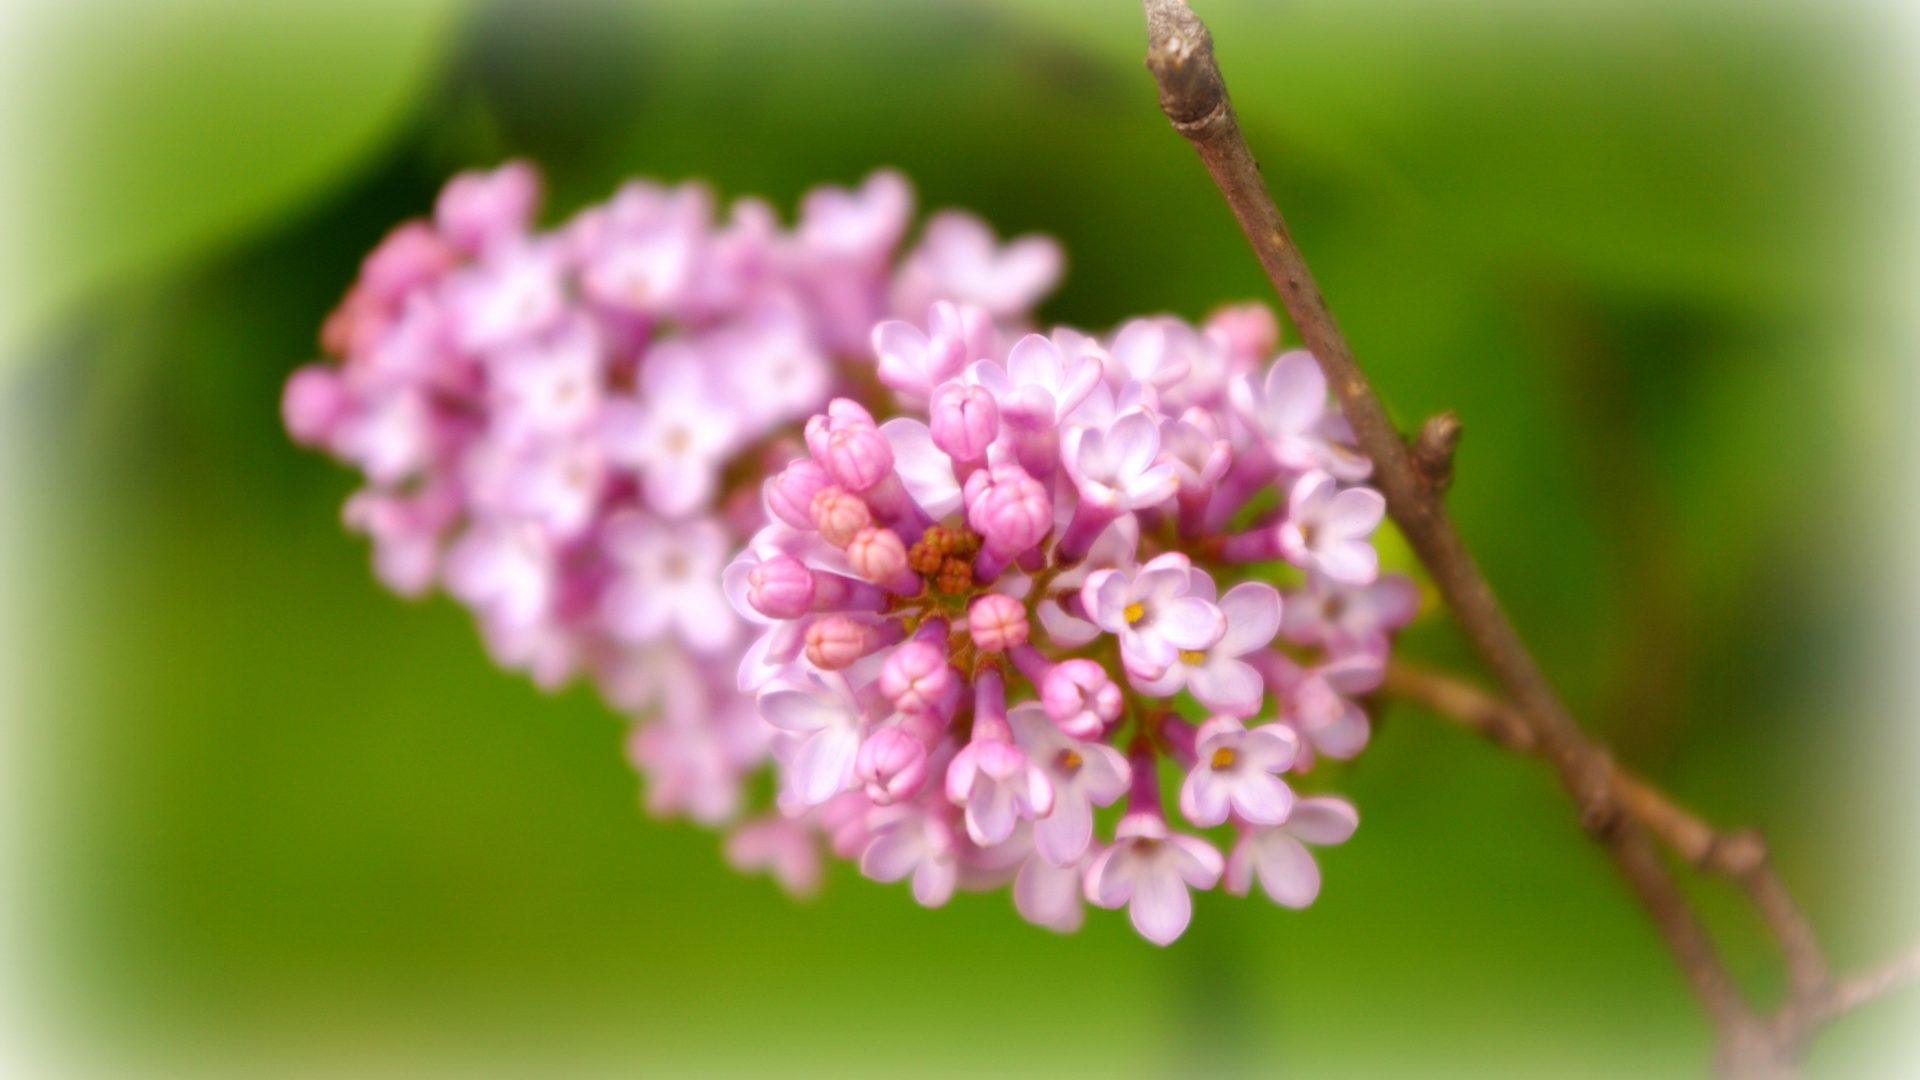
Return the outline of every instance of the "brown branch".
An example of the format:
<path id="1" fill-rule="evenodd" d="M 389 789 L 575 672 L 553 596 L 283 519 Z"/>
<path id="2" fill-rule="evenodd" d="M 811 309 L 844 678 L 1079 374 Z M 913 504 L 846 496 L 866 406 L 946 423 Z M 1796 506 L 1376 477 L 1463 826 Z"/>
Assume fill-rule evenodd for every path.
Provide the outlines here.
<path id="1" fill-rule="evenodd" d="M 1426 482 L 1354 358 L 1268 190 L 1237 123 L 1206 27 L 1182 0 L 1143 0 L 1148 30 L 1147 66 L 1158 82 L 1161 107 L 1174 127 L 1189 140 L 1215 181 L 1306 344 L 1321 365 L 1362 450 L 1375 464 L 1374 478 L 1394 520 L 1434 580 L 1456 620 L 1518 708 L 1518 715 L 1579 809 L 1582 826 L 1604 846 L 1646 910 L 1720 1033 L 1723 1060 L 1731 1068 L 1748 1068 L 1765 1034 L 1728 976 L 1708 936 L 1676 888 L 1638 819 L 1621 811 L 1608 756 L 1582 733 L 1509 621 L 1450 520 L 1436 487 Z"/>
<path id="2" fill-rule="evenodd" d="M 1703 871 L 1727 878 L 1745 892 L 1783 955 L 1789 975 L 1789 994 L 1768 1028 L 1777 1064 L 1799 1056 L 1807 1039 L 1831 1021 L 1898 988 L 1920 980 L 1920 950 L 1916 950 L 1875 971 L 1835 982 L 1811 927 L 1771 866 L 1763 839 L 1754 830 L 1718 830 L 1641 777 L 1617 768 L 1612 775 L 1620 804 L 1685 861 Z M 1383 694 L 1419 705 L 1504 747 L 1534 756 L 1540 751 L 1523 719 L 1509 703 L 1487 690 L 1459 678 L 1404 661 L 1390 663 L 1381 690 Z"/>

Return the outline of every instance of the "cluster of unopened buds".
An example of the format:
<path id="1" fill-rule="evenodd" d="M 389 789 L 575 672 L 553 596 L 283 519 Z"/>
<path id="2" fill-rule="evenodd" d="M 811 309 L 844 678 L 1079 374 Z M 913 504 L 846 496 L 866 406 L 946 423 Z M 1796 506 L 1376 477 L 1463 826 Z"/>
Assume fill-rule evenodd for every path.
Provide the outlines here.
<path id="1" fill-rule="evenodd" d="M 449 184 L 433 223 L 402 227 L 373 255 L 327 334 L 340 363 L 302 369 L 288 386 L 287 419 L 295 434 L 361 466 L 370 485 L 349 504 L 349 521 L 373 535 L 384 578 L 405 592 L 441 583 L 477 611 L 498 659 L 550 683 L 584 669 L 637 721 L 632 748 L 655 809 L 729 825 L 728 856 L 809 891 L 828 851 L 938 907 L 957 890 L 1012 886 L 1016 907 L 1030 922 L 1065 931 L 1081 925 L 1084 902 L 1127 910 L 1142 936 L 1164 945 L 1189 925 L 1192 890 L 1261 888 L 1279 904 L 1304 907 L 1319 893 L 1319 870 L 1305 846 L 1342 843 L 1358 823 L 1352 805 L 1301 783 L 1319 761 L 1356 756 L 1369 737 L 1360 697 L 1378 685 L 1392 632 L 1414 615 L 1412 582 L 1380 573 L 1372 536 L 1384 509 L 1310 354 L 1277 351 L 1275 319 L 1261 306 L 1223 308 L 1199 328 L 1167 316 L 1133 320 L 1104 340 L 1068 329 L 1022 334 L 1023 313 L 1057 276 L 1058 252 L 1037 238 L 1001 247 L 972 219 L 942 216 L 894 269 L 908 211 L 904 185 L 882 173 L 858 192 L 816 191 L 791 234 L 754 202 L 716 231 L 698 189 L 631 188 L 551 234 L 530 234 L 530 175 L 511 168 Z M 774 808 L 746 810 L 745 782 L 771 759 L 779 775 Z"/>

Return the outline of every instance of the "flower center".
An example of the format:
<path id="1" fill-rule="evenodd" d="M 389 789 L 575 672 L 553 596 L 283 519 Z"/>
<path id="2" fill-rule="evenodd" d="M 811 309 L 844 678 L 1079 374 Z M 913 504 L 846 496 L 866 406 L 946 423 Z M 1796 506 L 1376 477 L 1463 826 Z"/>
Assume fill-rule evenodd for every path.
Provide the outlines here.
<path id="1" fill-rule="evenodd" d="M 1205 652 L 1193 650 L 1180 650 L 1178 654 L 1180 660 L 1187 665 L 1196 666 L 1204 662 L 1205 658 Z"/>
<path id="2" fill-rule="evenodd" d="M 685 452 L 691 444 L 691 436 L 685 428 L 676 427 L 668 432 L 664 441 L 669 453 L 677 455 Z"/>
<path id="3" fill-rule="evenodd" d="M 1210 757 L 1210 766 L 1217 770 L 1229 768 L 1233 765 L 1237 757 L 1236 751 L 1229 747 L 1222 747 L 1215 750 Z"/>
<path id="4" fill-rule="evenodd" d="M 1062 749 L 1057 758 L 1056 763 L 1060 772 L 1071 775 L 1079 770 L 1083 763 L 1082 757 L 1073 748 Z"/>
<path id="5" fill-rule="evenodd" d="M 1137 624 L 1145 617 L 1146 611 L 1144 604 L 1137 602 L 1126 605 L 1123 611 L 1123 616 L 1129 625 Z"/>

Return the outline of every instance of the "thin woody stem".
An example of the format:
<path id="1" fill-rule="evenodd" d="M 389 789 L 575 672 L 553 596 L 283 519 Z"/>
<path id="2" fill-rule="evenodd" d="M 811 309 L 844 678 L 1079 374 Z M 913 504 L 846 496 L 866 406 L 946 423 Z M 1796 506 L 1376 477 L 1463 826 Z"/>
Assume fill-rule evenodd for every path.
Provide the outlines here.
<path id="1" fill-rule="evenodd" d="M 1765 1033 L 1726 972 L 1708 936 L 1661 863 L 1642 823 L 1620 807 L 1610 757 L 1582 733 L 1507 617 L 1444 509 L 1440 486 L 1422 473 L 1358 364 L 1268 190 L 1238 124 L 1205 26 L 1182 0 L 1143 0 L 1149 45 L 1146 63 L 1158 83 L 1161 107 L 1175 128 L 1189 140 L 1217 185 L 1306 344 L 1321 365 L 1362 450 L 1374 463 L 1373 481 L 1384 495 L 1388 510 L 1440 590 L 1456 620 L 1518 708 L 1518 716 L 1578 808 L 1582 826 L 1602 844 L 1632 888 L 1721 1034 L 1723 1063 L 1730 1068 L 1760 1069 Z"/>
<path id="2" fill-rule="evenodd" d="M 1753 830 L 1718 830 L 1647 781 L 1623 769 L 1612 773 L 1621 805 L 1684 860 L 1703 871 L 1728 878 L 1744 891 L 1770 931 L 1788 967 L 1790 986 L 1787 1000 L 1768 1026 L 1779 1054 L 1790 1057 L 1802 1053 L 1806 1040 L 1835 1018 L 1920 979 L 1920 949 L 1904 955 L 1878 970 L 1835 982 L 1809 924 L 1769 863 L 1764 842 Z M 1389 665 L 1381 690 L 1382 694 L 1421 706 L 1504 747 L 1535 756 L 1539 748 L 1517 710 L 1497 695 L 1463 679 L 1401 660 Z"/>

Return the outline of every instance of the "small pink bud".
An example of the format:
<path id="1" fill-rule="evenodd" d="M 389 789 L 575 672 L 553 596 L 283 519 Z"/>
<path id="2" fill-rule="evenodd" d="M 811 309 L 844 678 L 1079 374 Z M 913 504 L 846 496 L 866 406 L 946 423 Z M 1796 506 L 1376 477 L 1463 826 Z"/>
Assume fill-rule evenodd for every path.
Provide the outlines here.
<path id="1" fill-rule="evenodd" d="M 314 446 L 325 443 L 349 407 L 346 391 L 337 373 L 325 364 L 309 364 L 297 370 L 288 380 L 284 388 L 281 405 L 283 421 L 291 437 L 301 445 Z"/>
<path id="2" fill-rule="evenodd" d="M 887 658 L 879 678 L 879 690 L 901 712 L 913 715 L 925 714 L 939 708 L 953 680 L 953 673 L 943 649 L 929 641 L 914 640 L 901 645 Z"/>
<path id="3" fill-rule="evenodd" d="M 756 610 L 770 619 L 795 619 L 806 613 L 811 607 L 815 593 L 815 575 L 796 558 L 781 553 L 754 567 L 748 574 L 748 602 Z"/>
<path id="4" fill-rule="evenodd" d="M 1064 733 L 1082 740 L 1099 738 L 1106 726 L 1119 717 L 1122 707 L 1122 692 L 1103 667 L 1093 660 L 1078 658 L 1060 662 L 1045 676 L 1040 689 L 1044 711 Z"/>
<path id="5" fill-rule="evenodd" d="M 986 549 L 1003 558 L 1012 558 L 1038 545 L 1053 525 L 1053 508 L 1045 487 L 1017 465 L 1007 465 L 995 469 L 992 476 L 968 507 L 968 523 L 982 536 Z"/>
<path id="6" fill-rule="evenodd" d="M 541 189 L 539 174 L 525 162 L 513 161 L 490 172 L 469 172 L 458 175 L 446 184 L 435 203 L 435 220 L 442 234 L 455 244 L 469 251 L 478 251 L 494 240 L 524 233 L 530 225 L 540 199 Z"/>
<path id="7" fill-rule="evenodd" d="M 415 288 L 438 278 L 457 263 L 461 256 L 427 221 L 413 220 L 396 227 L 386 235 L 361 263 L 360 281 L 370 295 L 383 303 L 395 303 Z"/>
<path id="8" fill-rule="evenodd" d="M 1024 605 L 1012 597 L 1001 594 L 988 594 L 975 599 L 968 610 L 968 624 L 973 641 L 982 651 L 998 653 L 1019 647 L 1027 642 L 1029 631 L 1028 620 Z"/>
<path id="9" fill-rule="evenodd" d="M 1273 310 L 1265 304 L 1256 301 L 1220 307 L 1209 315 L 1204 325 L 1204 332 L 1236 359 L 1246 362 L 1257 362 L 1272 356 L 1278 345 L 1279 327 Z"/>
<path id="10" fill-rule="evenodd" d="M 828 542 L 840 547 L 846 547 L 860 530 L 867 528 L 872 522 L 871 511 L 864 501 L 838 485 L 829 484 L 819 489 L 813 496 L 810 510 L 811 522 Z"/>
<path id="11" fill-rule="evenodd" d="M 867 654 L 872 639 L 868 627 L 846 615 L 829 615 L 809 625 L 805 635 L 805 655 L 810 662 L 823 670 L 843 670 Z"/>
<path id="12" fill-rule="evenodd" d="M 907 570 L 907 550 L 899 535 L 890 529 L 867 527 L 856 532 L 847 546 L 849 564 L 856 573 L 870 581 L 884 584 L 894 580 Z"/>
<path id="13" fill-rule="evenodd" d="M 931 405 L 931 433 L 934 444 L 958 463 L 976 462 L 985 459 L 988 447 L 999 432 L 999 409 L 991 393 L 982 386 L 951 382 L 940 387 L 934 394 Z"/>
<path id="14" fill-rule="evenodd" d="M 765 500 L 769 511 L 782 522 L 797 529 L 814 529 L 816 523 L 811 513 L 811 507 L 819 492 L 829 486 L 831 481 L 825 469 L 813 460 L 801 458 L 791 462 L 777 475 L 768 480 L 764 488 Z"/>
<path id="15" fill-rule="evenodd" d="M 833 478 L 851 491 L 862 492 L 874 487 L 893 472 L 894 460 L 891 446 L 878 429 L 870 426 L 854 426 L 833 431 L 827 442 L 826 466 Z"/>
<path id="16" fill-rule="evenodd" d="M 826 413 L 813 415 L 804 427 L 804 440 L 814 458 L 822 462 L 827 460 L 830 437 L 836 432 L 857 427 L 871 428 L 875 426 L 871 413 L 858 403 L 846 398 L 837 398 L 830 401 Z"/>
<path id="17" fill-rule="evenodd" d="M 875 732 L 860 746 L 855 765 L 856 777 L 863 782 L 868 799 L 879 805 L 889 805 L 912 797 L 924 785 L 928 771 L 927 750 L 921 741 L 899 727 L 886 727 Z"/>

